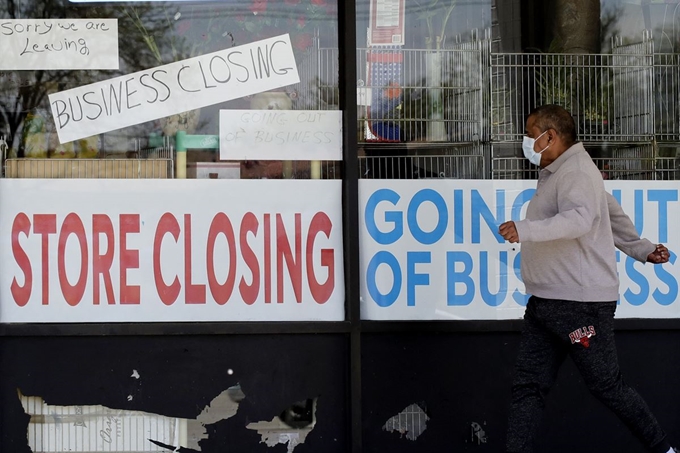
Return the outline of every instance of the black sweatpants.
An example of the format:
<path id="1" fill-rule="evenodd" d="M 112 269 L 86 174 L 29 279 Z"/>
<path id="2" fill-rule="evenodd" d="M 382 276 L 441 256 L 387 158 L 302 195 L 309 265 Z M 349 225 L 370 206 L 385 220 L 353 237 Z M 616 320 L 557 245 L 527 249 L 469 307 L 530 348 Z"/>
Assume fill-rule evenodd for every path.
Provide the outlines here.
<path id="1" fill-rule="evenodd" d="M 666 453 L 670 447 L 660 426 L 640 395 L 623 381 L 619 368 L 614 338 L 613 325 L 616 302 L 580 302 L 545 299 L 532 296 L 527 304 L 521 341 L 512 388 L 512 399 L 508 424 L 507 453 L 525 453 L 533 451 L 533 442 L 544 405 L 544 399 L 555 380 L 560 366 L 568 354 L 572 358 L 591 393 L 616 414 L 625 425 L 653 452 Z"/>

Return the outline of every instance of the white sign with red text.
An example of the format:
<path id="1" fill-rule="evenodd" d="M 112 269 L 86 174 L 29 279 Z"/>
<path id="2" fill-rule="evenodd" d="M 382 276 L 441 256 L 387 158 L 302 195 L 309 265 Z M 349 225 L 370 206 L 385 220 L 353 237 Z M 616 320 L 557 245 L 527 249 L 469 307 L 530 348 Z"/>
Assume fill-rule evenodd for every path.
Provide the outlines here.
<path id="1" fill-rule="evenodd" d="M 341 181 L 127 180 L 4 180 L 0 180 L 0 323 L 59 322 L 268 321 L 311 320 L 335 321 L 344 319 L 344 287 L 342 241 Z"/>

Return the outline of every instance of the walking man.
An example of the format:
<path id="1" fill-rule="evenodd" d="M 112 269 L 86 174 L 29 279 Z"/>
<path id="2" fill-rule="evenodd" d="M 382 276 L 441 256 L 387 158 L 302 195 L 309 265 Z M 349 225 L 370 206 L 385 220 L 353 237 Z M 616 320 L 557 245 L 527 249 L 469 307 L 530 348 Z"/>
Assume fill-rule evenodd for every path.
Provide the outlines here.
<path id="1" fill-rule="evenodd" d="M 639 237 L 633 224 L 613 197 L 605 191 L 602 175 L 580 142 L 576 142 L 575 122 L 569 112 L 557 105 L 545 105 L 534 110 L 527 120 L 523 148 L 525 157 L 541 168 L 536 191 L 527 208 L 526 219 L 517 222 L 509 221 L 500 225 L 499 232 L 510 243 L 522 242 L 521 274 L 530 298 L 526 307 L 522 336 L 513 383 L 506 449 L 508 453 L 527 453 L 533 451 L 533 442 L 544 405 L 544 399 L 556 377 L 560 366 L 568 354 L 572 358 L 592 394 L 615 413 L 652 453 L 674 453 L 664 432 L 640 395 L 623 381 L 619 370 L 613 331 L 613 323 L 619 287 L 614 247 L 642 262 L 666 263 L 670 257 L 667 248 Z"/>

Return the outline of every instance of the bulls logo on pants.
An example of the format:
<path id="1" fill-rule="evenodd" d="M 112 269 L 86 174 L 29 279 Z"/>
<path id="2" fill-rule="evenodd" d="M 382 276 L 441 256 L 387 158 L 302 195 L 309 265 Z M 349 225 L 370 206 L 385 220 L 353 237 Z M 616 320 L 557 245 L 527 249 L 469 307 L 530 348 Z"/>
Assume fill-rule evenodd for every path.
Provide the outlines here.
<path id="1" fill-rule="evenodd" d="M 580 343 L 584 348 L 588 348 L 590 345 L 590 338 L 596 335 L 594 326 L 590 326 L 586 327 L 585 326 L 570 333 L 569 336 L 572 344 Z"/>

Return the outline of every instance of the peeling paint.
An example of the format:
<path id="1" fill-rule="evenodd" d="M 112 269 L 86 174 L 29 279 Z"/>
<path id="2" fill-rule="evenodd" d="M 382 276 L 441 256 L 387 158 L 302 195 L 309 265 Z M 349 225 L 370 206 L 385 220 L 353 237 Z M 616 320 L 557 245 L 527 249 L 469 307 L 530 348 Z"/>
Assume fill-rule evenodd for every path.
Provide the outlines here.
<path id="1" fill-rule="evenodd" d="M 133 369 L 132 375 L 130 377 L 137 379 L 140 379 L 140 375 L 136 369 Z"/>
<path id="2" fill-rule="evenodd" d="M 471 438 L 472 442 L 476 442 L 479 445 L 487 442 L 487 437 L 485 431 L 480 424 L 476 422 L 471 422 Z M 486 422 L 483 423 L 486 425 Z"/>
<path id="3" fill-rule="evenodd" d="M 201 452 L 199 441 L 208 438 L 206 426 L 231 417 L 236 414 L 239 404 L 245 397 L 238 384 L 227 389 L 214 398 L 195 419 L 174 418 L 148 412 L 114 409 L 99 405 L 75 406 L 55 406 L 46 404 L 42 398 L 37 396 L 23 396 L 19 390 L 18 395 L 25 413 L 30 416 L 27 433 L 28 443 L 33 453 L 45 453 L 69 451 L 74 452 L 149 452 L 188 451 Z"/>
<path id="4" fill-rule="evenodd" d="M 210 402 L 199 415 L 196 420 L 203 425 L 213 424 L 219 421 L 227 419 L 235 415 L 238 409 L 239 403 L 245 398 L 245 394 L 242 392 L 241 387 L 237 385 L 229 388 L 221 393 Z"/>
<path id="5" fill-rule="evenodd" d="M 411 404 L 398 414 L 392 417 L 383 425 L 382 429 L 388 432 L 396 432 L 410 440 L 414 441 L 425 431 L 427 422 L 429 417 L 421 406 L 417 404 Z"/>
<path id="6" fill-rule="evenodd" d="M 261 437 L 261 441 L 270 447 L 280 444 L 287 444 L 287 453 L 292 453 L 297 445 L 304 443 L 308 435 L 313 429 L 316 423 L 316 410 L 317 398 L 315 398 L 295 403 L 285 410 L 278 416 L 274 417 L 271 421 L 263 421 L 247 424 L 246 429 L 256 430 Z"/>

